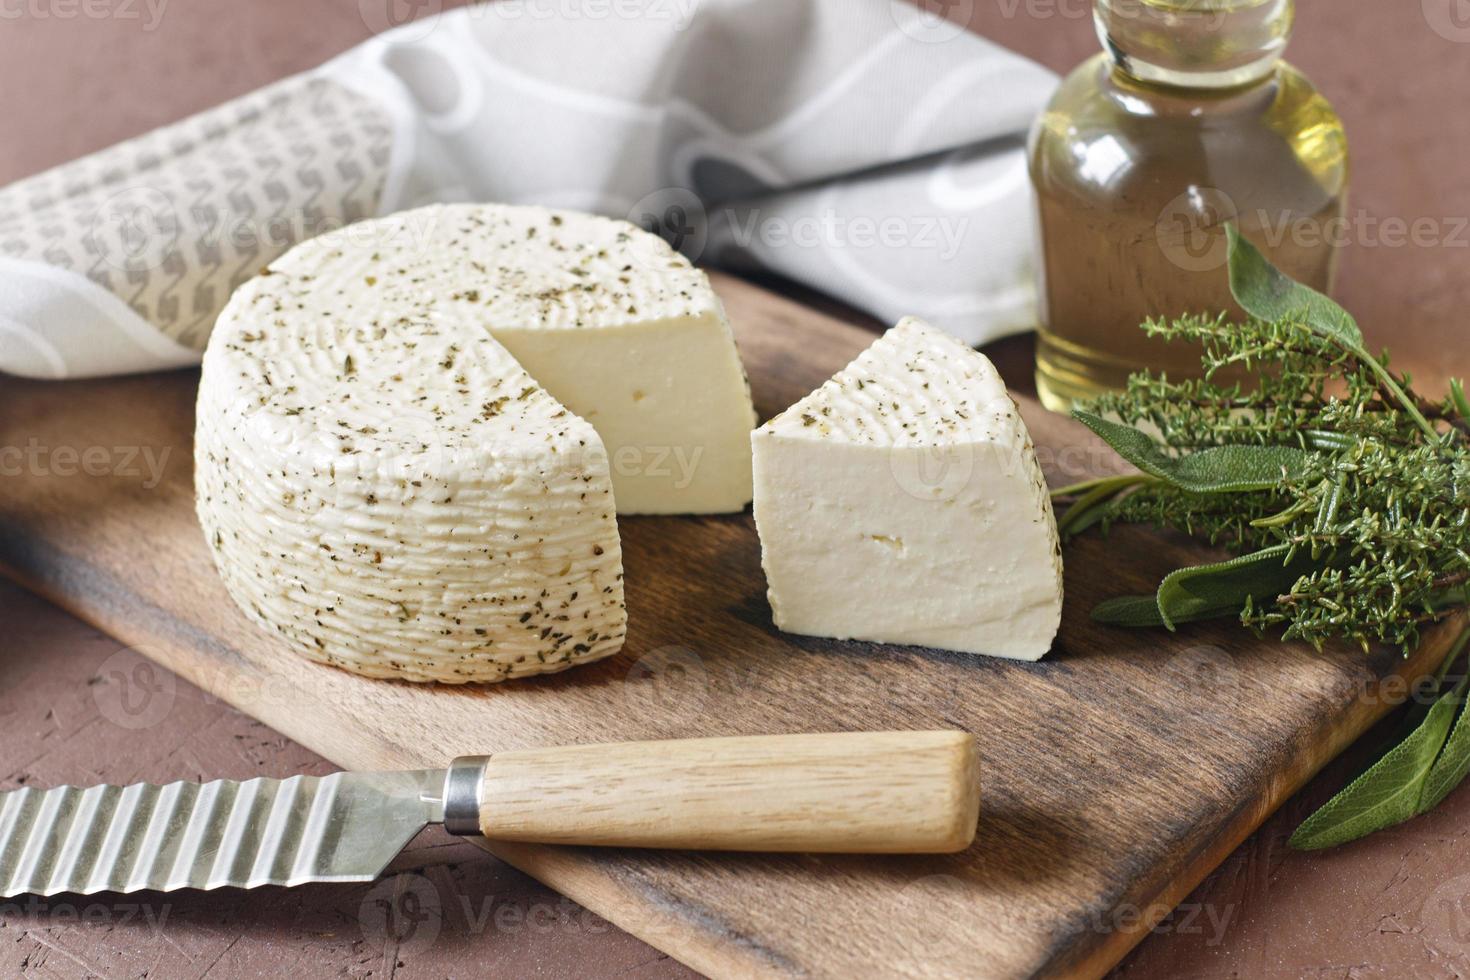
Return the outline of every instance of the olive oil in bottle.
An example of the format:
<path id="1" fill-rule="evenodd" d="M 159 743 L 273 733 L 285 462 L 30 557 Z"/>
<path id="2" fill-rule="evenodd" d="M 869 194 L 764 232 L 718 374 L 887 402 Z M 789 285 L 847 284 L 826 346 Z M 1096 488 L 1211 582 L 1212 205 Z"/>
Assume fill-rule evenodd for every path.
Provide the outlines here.
<path id="1" fill-rule="evenodd" d="M 1198 349 L 1146 337 L 1138 326 L 1146 317 L 1227 311 L 1240 315 L 1227 289 L 1225 224 L 1231 221 L 1279 267 L 1298 280 L 1326 292 L 1331 285 L 1348 177 L 1344 130 L 1334 110 L 1305 77 L 1279 59 L 1291 27 L 1294 0 L 1094 0 L 1094 21 L 1106 51 L 1083 63 L 1065 79 L 1030 134 L 1029 165 L 1038 207 L 1040 317 L 1036 379 L 1043 402 L 1057 411 L 1125 383 L 1128 374 L 1145 368 L 1177 378 L 1199 373 Z"/>

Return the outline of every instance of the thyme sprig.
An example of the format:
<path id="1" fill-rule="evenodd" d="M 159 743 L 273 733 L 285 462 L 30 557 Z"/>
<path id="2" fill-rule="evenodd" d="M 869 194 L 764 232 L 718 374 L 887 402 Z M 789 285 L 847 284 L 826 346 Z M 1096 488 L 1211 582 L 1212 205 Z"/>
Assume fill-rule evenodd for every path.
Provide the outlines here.
<path id="1" fill-rule="evenodd" d="M 1273 312 L 1233 323 L 1224 316 L 1149 320 L 1142 328 L 1157 339 L 1195 343 L 1202 351 L 1203 377 L 1175 381 L 1148 373 L 1133 375 L 1124 391 L 1099 398 L 1080 418 L 1144 472 L 1058 492 L 1073 504 L 1060 519 L 1065 534 L 1127 522 L 1173 528 L 1244 555 L 1286 545 L 1282 566 L 1308 556 L 1307 570 L 1284 592 L 1247 595 L 1234 613 L 1258 631 L 1280 626 L 1286 638 L 1321 644 L 1336 639 L 1414 647 L 1424 626 L 1470 604 L 1470 409 L 1458 382 L 1442 401 L 1432 402 L 1413 391 L 1411 377 L 1392 372 L 1387 356 L 1368 353 L 1352 319 L 1336 303 L 1281 276 L 1245 239 L 1234 236 L 1231 253 L 1232 289 L 1245 310 Z M 1178 473 L 1207 460 L 1221 463 L 1216 485 L 1179 480 Z M 1260 298 L 1284 292 L 1296 299 L 1272 303 Z M 1173 460 L 1169 473 L 1156 460 Z"/>
<path id="2" fill-rule="evenodd" d="M 1124 391 L 1102 397 L 1075 415 L 1140 471 L 1060 489 L 1054 496 L 1071 503 L 1058 522 L 1065 537 L 1122 523 L 1140 523 L 1182 531 L 1234 552 L 1231 560 L 1179 569 L 1164 578 L 1154 596 L 1123 596 L 1102 603 L 1092 614 L 1101 621 L 1130 626 L 1166 625 L 1219 616 L 1235 616 L 1248 627 L 1317 646 L 1333 640 L 1394 644 L 1408 654 L 1426 626 L 1470 607 L 1470 400 L 1457 380 L 1443 399 L 1432 400 L 1415 391 L 1410 376 L 1393 371 L 1387 353 L 1371 354 L 1351 316 L 1333 301 L 1283 275 L 1231 227 L 1230 289 L 1248 318 L 1191 316 L 1146 321 L 1142 327 L 1153 338 L 1199 345 L 1203 376 L 1179 381 L 1146 372 L 1132 376 Z M 1292 842 L 1303 847 L 1330 846 L 1410 817 L 1432 806 L 1470 770 L 1470 715 L 1462 710 L 1467 681 L 1445 681 L 1467 644 L 1463 636 L 1433 679 L 1434 704 L 1408 738 L 1305 823 Z"/>

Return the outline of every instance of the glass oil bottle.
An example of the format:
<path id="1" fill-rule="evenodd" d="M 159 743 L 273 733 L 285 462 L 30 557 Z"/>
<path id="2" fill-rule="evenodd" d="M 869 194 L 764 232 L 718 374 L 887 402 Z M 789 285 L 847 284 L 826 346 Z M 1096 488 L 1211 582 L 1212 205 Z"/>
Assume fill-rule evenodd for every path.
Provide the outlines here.
<path id="1" fill-rule="evenodd" d="M 1239 310 L 1228 294 L 1225 223 L 1233 221 L 1280 269 L 1323 292 L 1331 288 L 1347 186 L 1347 149 L 1342 125 L 1333 109 L 1304 76 L 1279 59 L 1290 34 L 1294 0 L 1094 0 L 1094 22 L 1106 51 L 1084 62 L 1064 80 L 1029 136 L 1029 168 L 1037 199 L 1040 307 L 1036 383 L 1047 406 L 1059 410 L 1124 384 L 1129 373 L 1146 368 L 1176 378 L 1199 374 L 1198 349 L 1146 337 L 1138 325 L 1148 317 Z"/>

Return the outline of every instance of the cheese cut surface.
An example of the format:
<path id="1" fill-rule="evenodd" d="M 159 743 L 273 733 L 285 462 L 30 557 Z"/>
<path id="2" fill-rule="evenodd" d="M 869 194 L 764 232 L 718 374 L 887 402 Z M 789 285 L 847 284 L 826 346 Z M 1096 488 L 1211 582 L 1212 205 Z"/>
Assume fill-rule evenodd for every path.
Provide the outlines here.
<path id="1" fill-rule="evenodd" d="M 480 303 L 483 322 L 525 369 L 563 405 L 595 426 L 607 447 L 619 514 L 676 514 L 737 512 L 752 499 L 749 435 L 756 423 L 749 388 L 723 308 L 705 276 L 661 239 L 625 222 L 539 208 L 430 208 L 416 214 L 446 216 L 451 249 L 464 251 L 467 264 L 455 271 L 461 302 Z M 465 288 L 479 290 L 467 301 Z"/>
<path id="2" fill-rule="evenodd" d="M 280 633 L 309 657 L 370 675 L 447 682 L 495 680 L 555 670 L 612 654 L 622 646 L 625 620 L 615 508 L 627 512 L 738 511 L 750 498 L 750 397 L 727 323 L 705 277 L 660 240 L 623 222 L 534 208 L 444 205 L 356 225 L 301 244 L 236 292 L 211 336 L 199 391 L 196 442 L 197 511 L 231 596 L 259 623 Z"/>
<path id="3" fill-rule="evenodd" d="M 1028 433 L 996 370 L 982 354 L 915 318 L 900 323 L 827 383 L 753 433 L 756 519 L 775 624 L 785 631 L 809 635 L 917 645 L 1036 661 L 1049 650 L 1059 625 L 1062 599 L 1061 551 L 1049 497 Z"/>

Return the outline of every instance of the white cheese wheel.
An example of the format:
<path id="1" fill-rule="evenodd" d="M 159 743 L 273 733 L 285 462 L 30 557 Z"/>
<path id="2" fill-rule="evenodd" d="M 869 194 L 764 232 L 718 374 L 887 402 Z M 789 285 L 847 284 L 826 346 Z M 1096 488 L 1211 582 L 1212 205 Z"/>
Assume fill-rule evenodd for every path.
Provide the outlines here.
<path id="1" fill-rule="evenodd" d="M 626 626 L 615 505 L 639 512 L 739 510 L 750 498 L 749 431 L 755 419 L 728 325 L 705 277 L 660 240 L 623 222 L 534 208 L 465 205 L 433 207 L 356 225 L 298 246 L 236 292 L 217 324 L 204 358 L 196 431 L 197 512 L 228 590 L 248 615 L 312 658 L 371 676 L 447 682 L 490 681 L 556 670 L 612 654 L 621 647 Z"/>
<path id="2" fill-rule="evenodd" d="M 1062 602 L 1062 555 L 1047 487 L 1023 421 L 994 367 L 981 353 L 915 318 L 902 321 L 824 385 L 753 433 L 756 518 L 775 625 L 805 635 L 899 643 L 1033 660 L 1047 653 L 1058 629 Z"/>

